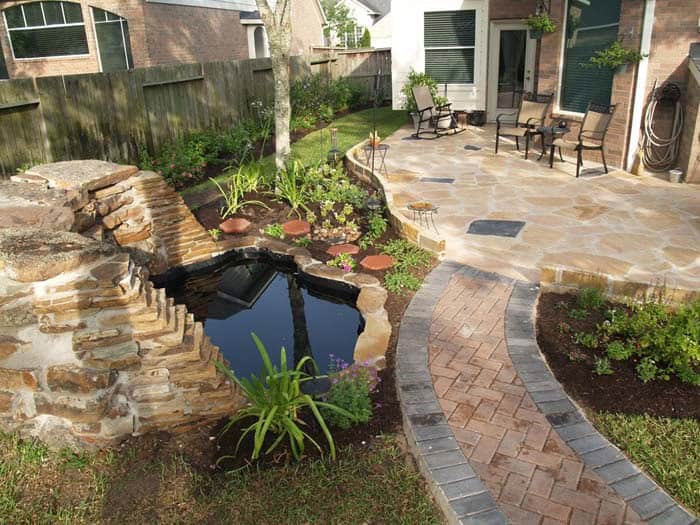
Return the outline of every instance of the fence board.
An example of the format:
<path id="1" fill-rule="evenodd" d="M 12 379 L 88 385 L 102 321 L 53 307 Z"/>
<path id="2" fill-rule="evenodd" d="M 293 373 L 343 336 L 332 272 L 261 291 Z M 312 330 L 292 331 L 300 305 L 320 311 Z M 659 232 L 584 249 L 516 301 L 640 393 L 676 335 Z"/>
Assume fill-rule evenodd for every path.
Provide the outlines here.
<path id="1" fill-rule="evenodd" d="M 208 129 L 223 130 L 252 115 L 251 103 L 258 100 L 270 105 L 274 99 L 274 84 L 270 59 L 261 59 L 154 67 L 121 72 L 21 79 L 0 82 L 0 176 L 11 176 L 21 165 L 53 161 L 92 158 L 112 160 L 118 162 L 137 162 L 139 147 L 145 147 L 152 153 L 167 143 L 193 132 Z M 391 61 L 388 51 L 292 57 L 290 71 L 292 79 L 318 73 L 330 78 L 349 77 L 372 91 L 377 70 L 382 69 L 382 84 L 390 85 Z"/>

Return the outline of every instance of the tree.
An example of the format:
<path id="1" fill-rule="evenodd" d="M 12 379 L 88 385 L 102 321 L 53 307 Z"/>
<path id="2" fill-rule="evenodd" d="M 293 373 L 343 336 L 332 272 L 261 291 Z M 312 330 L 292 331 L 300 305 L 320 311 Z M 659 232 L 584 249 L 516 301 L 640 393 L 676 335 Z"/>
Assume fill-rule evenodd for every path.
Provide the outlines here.
<path id="1" fill-rule="evenodd" d="M 354 37 L 356 26 L 355 20 L 350 16 L 349 9 L 341 0 L 322 0 L 322 6 L 324 10 L 328 24 L 325 30 L 325 34 L 328 39 L 330 48 L 343 43 L 347 46 L 347 35 L 352 35 L 353 39 L 350 47 L 355 47 L 355 41 Z M 343 39 L 343 42 L 338 40 Z"/>
<path id="2" fill-rule="evenodd" d="M 362 36 L 359 42 L 358 47 L 363 48 L 367 48 L 371 47 L 371 35 L 368 28 L 365 28 Z"/>
<path id="3" fill-rule="evenodd" d="M 290 92 L 291 19 L 292 4 L 294 0 L 255 0 L 267 33 L 274 80 L 275 120 L 275 131 L 276 149 L 275 160 L 278 169 L 282 169 L 290 153 L 290 121 L 291 115 Z"/>

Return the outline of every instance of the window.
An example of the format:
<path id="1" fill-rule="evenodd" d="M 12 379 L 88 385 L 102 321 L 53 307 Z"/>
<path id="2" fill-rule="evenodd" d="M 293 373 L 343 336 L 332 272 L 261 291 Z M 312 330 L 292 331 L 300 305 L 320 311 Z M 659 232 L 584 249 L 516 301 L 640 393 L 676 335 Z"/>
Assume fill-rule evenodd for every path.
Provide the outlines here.
<path id="1" fill-rule="evenodd" d="M 458 11 L 426 12 L 424 17 L 425 72 L 435 79 L 438 83 L 459 84 L 474 84 L 474 70 L 476 10 L 462 10 Z"/>
<path id="2" fill-rule="evenodd" d="M 125 70 L 133 68 L 133 61 L 131 52 L 128 25 L 127 20 L 115 14 L 93 7 L 92 12 L 102 71 L 107 72 Z"/>
<path id="3" fill-rule="evenodd" d="M 69 2 L 59 2 L 47 1 L 23 4 L 5 9 L 4 14 L 14 58 L 21 59 L 54 57 L 89 54 L 87 39 L 80 4 Z"/>
<path id="4" fill-rule="evenodd" d="M 584 113 L 589 102 L 609 104 L 611 99 L 613 78 L 613 72 L 606 69 L 592 69 L 585 65 L 595 52 L 606 48 L 618 38 L 621 0 L 589 0 L 585 3 L 578 0 L 568 0 L 567 21 L 561 89 L 560 94 L 560 109 L 573 112 Z"/>

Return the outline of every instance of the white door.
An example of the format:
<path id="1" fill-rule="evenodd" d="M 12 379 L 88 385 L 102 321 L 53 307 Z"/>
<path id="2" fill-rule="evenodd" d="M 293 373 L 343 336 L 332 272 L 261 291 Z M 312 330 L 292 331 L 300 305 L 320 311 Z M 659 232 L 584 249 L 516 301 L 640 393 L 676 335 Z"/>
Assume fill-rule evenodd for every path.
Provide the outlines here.
<path id="1" fill-rule="evenodd" d="M 488 95 L 488 119 L 494 122 L 498 114 L 512 112 L 518 108 L 523 94 L 533 90 L 536 46 L 536 40 L 529 38 L 526 22 L 493 22 L 491 26 L 489 52 Z"/>

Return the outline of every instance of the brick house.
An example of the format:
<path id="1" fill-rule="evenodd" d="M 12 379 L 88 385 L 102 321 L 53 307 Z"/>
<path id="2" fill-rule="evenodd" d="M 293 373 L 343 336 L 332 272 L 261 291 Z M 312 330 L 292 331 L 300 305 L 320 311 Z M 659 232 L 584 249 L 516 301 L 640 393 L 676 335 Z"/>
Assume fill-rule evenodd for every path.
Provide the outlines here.
<path id="1" fill-rule="evenodd" d="M 391 11 L 393 42 L 392 48 L 394 105 L 397 110 L 403 106 L 401 90 L 411 69 L 430 72 L 445 88 L 456 109 L 485 110 L 489 121 L 494 121 L 497 115 L 518 106 L 522 92 L 555 93 L 552 120 L 566 119 L 574 136 L 589 101 L 617 105 L 606 146 L 606 155 L 611 164 L 629 169 L 635 159 L 644 112 L 655 84 L 674 81 L 681 89 L 686 114 L 696 121 L 697 103 L 692 85 L 695 81 L 689 56 L 690 45 L 699 41 L 700 1 L 691 0 L 393 0 Z M 581 67 L 597 50 L 605 48 L 616 40 L 649 56 L 623 73 Z M 537 40 L 528 38 L 526 19 L 539 5 L 548 10 L 557 27 L 556 31 Z M 700 130 L 695 122 L 687 122 L 678 165 L 691 177 L 698 164 L 691 158 Z M 671 112 L 660 112 L 659 119 L 670 124 Z"/>
<path id="2" fill-rule="evenodd" d="M 101 72 L 168 64 L 203 62 L 255 57 L 255 39 L 250 39 L 250 11 L 254 10 L 255 0 L 115 0 L 25 1 L 11 0 L 0 3 L 0 79 Z M 293 14 L 293 54 L 304 54 L 323 42 L 323 14 L 317 0 L 298 2 Z"/>

